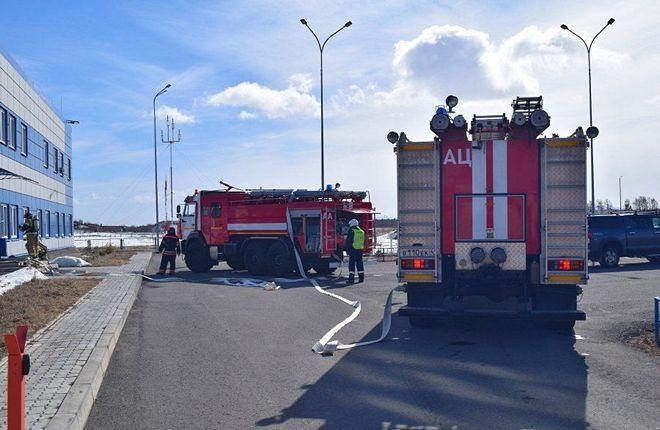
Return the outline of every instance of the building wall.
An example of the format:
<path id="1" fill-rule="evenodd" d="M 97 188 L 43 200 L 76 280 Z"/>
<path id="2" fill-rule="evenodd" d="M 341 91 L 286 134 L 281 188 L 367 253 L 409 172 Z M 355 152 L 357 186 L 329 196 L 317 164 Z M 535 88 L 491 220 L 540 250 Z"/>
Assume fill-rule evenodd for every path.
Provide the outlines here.
<path id="1" fill-rule="evenodd" d="M 52 249 L 73 245 L 73 205 L 71 128 L 28 81 L 15 63 L 7 56 L 0 52 L 0 167 L 28 179 L 0 178 L 0 256 L 25 254 L 25 243 L 17 227 L 22 223 L 24 211 L 28 210 L 34 215 L 42 214 L 40 234 L 45 245 Z M 15 118 L 15 129 L 11 127 L 11 118 Z M 50 214 L 50 224 L 46 219 Z"/>

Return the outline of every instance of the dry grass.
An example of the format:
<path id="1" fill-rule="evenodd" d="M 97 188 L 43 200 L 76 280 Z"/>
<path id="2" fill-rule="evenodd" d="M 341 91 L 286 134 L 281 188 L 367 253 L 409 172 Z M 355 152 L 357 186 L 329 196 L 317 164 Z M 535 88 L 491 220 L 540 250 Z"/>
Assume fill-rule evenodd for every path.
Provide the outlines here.
<path id="1" fill-rule="evenodd" d="M 59 256 L 72 256 L 81 258 L 88 262 L 93 266 L 119 266 L 127 263 L 131 257 L 140 251 L 153 251 L 152 247 L 127 247 L 123 249 L 111 246 L 92 248 L 71 248 L 49 252 L 49 260 Z"/>
<path id="2" fill-rule="evenodd" d="M 646 329 L 637 335 L 627 339 L 627 343 L 632 346 L 640 349 L 652 355 L 656 356 L 660 356 L 660 347 L 656 344 L 654 330 L 652 329 Z"/>
<path id="3" fill-rule="evenodd" d="M 7 292 L 0 296 L 0 334 L 13 333 L 17 325 L 27 325 L 29 329 L 28 336 L 32 335 L 70 307 L 80 298 L 100 282 L 100 278 L 52 278 L 47 280 L 32 281 L 21 285 Z M 7 351 L 3 340 L 0 344 L 0 358 L 4 357 Z"/>

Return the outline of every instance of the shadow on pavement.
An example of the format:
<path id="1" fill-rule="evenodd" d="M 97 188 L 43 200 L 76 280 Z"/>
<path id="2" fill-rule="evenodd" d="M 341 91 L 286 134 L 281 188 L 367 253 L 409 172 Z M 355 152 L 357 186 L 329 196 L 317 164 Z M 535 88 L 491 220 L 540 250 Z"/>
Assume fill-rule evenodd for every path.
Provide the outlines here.
<path id="1" fill-rule="evenodd" d="M 277 415 L 262 418 L 254 424 L 259 427 L 278 428 L 298 427 L 305 420 L 324 420 L 323 429 L 377 429 L 412 428 L 443 428 L 506 429 L 539 428 L 583 429 L 588 425 L 585 421 L 585 407 L 587 391 L 587 366 L 584 359 L 574 348 L 574 336 L 536 329 L 524 324 L 507 322 L 456 325 L 433 329 L 411 328 L 404 317 L 394 317 L 391 331 L 387 341 L 351 351 L 343 356 L 327 357 L 318 360 L 337 360 L 336 364 L 316 382 L 302 387 L 304 394 Z M 363 339 L 373 339 L 381 331 L 378 325 Z"/>

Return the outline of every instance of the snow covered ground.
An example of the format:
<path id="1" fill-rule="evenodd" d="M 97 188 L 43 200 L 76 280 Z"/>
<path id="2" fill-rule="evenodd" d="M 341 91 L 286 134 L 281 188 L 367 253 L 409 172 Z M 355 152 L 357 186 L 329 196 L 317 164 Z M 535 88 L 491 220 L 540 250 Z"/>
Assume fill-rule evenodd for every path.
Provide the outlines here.
<path id="1" fill-rule="evenodd" d="M 25 267 L 13 272 L 0 276 L 0 295 L 24 283 L 40 279 L 47 279 L 47 276 L 32 267 Z"/>
<path id="2" fill-rule="evenodd" d="M 397 234 L 396 230 L 392 232 L 385 234 L 377 236 L 376 241 L 376 252 L 380 251 L 381 253 L 389 255 L 396 255 L 398 247 Z"/>
<path id="3" fill-rule="evenodd" d="M 124 246 L 152 246 L 154 243 L 154 236 L 150 233 L 82 233 L 76 232 L 74 236 L 74 246 L 80 248 L 87 247 L 89 243 L 93 247 L 102 247 L 110 244 L 119 248 L 122 238 Z"/>

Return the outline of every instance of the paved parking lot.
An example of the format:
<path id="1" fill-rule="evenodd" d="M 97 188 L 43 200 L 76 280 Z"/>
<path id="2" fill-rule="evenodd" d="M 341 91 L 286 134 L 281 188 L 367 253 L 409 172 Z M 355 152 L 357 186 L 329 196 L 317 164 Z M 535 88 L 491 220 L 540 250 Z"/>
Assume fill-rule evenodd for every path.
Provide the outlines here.
<path id="1" fill-rule="evenodd" d="M 88 429 L 180 428 L 375 429 L 413 428 L 504 429 L 568 429 L 601 428 L 651 429 L 660 427 L 660 359 L 623 343 L 622 338 L 633 328 L 652 320 L 652 296 L 660 294 L 660 266 L 631 261 L 618 271 L 596 269 L 579 306 L 588 312 L 588 321 L 578 323 L 575 336 L 535 329 L 520 323 L 465 324 L 435 329 L 412 329 L 404 318 L 395 317 L 388 341 L 323 358 L 312 353 L 310 348 L 328 329 L 351 312 L 350 308 L 302 284 L 285 284 L 281 290 L 268 292 L 256 287 L 232 287 L 215 284 L 211 278 L 229 275 L 221 267 L 204 276 L 180 270 L 178 282 L 145 282 L 124 329 L 88 423 Z M 364 313 L 338 336 L 345 342 L 377 337 L 386 294 L 394 285 L 394 262 L 367 266 L 367 283 L 333 290 L 349 298 L 362 300 Z M 395 309 L 405 300 L 404 294 L 396 294 Z"/>

